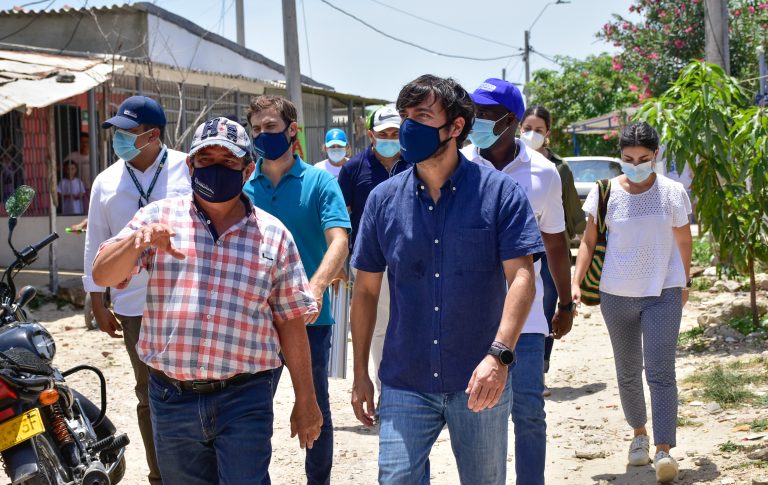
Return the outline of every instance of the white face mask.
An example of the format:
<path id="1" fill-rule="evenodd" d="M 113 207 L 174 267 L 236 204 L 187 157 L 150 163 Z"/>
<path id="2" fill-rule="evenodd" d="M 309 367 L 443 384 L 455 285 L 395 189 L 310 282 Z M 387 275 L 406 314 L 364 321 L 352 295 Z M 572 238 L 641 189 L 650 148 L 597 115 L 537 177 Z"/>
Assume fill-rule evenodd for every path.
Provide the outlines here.
<path id="1" fill-rule="evenodd" d="M 545 137 L 539 133 L 532 130 L 525 132 L 521 133 L 520 139 L 530 148 L 534 150 L 538 150 L 544 143 Z"/>
<path id="2" fill-rule="evenodd" d="M 344 159 L 346 155 L 346 148 L 328 148 L 327 151 L 328 158 L 334 163 L 338 163 Z"/>

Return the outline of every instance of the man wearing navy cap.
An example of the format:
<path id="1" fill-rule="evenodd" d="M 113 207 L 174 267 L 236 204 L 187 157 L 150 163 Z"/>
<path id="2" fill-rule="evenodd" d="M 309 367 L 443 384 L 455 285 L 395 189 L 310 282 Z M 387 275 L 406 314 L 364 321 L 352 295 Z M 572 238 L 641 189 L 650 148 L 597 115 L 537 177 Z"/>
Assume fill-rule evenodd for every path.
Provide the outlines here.
<path id="1" fill-rule="evenodd" d="M 137 414 L 149 469 L 148 479 L 151 484 L 162 484 L 155 453 L 148 400 L 148 368 L 138 357 L 136 350 L 146 298 L 147 277 L 145 273 L 137 275 L 129 281 L 112 288 L 110 292 L 115 314 L 105 307 L 103 295 L 106 288 L 95 283 L 92 276 L 93 261 L 101 244 L 112 237 L 130 221 L 138 209 L 155 200 L 191 193 L 189 173 L 186 164 L 186 154 L 167 148 L 162 141 L 166 120 L 162 107 L 153 99 L 142 96 L 131 96 L 121 104 L 116 115 L 104 122 L 102 128 L 114 128 L 112 147 L 118 160 L 98 175 L 94 181 L 91 194 L 84 254 L 84 288 L 91 294 L 94 316 L 100 329 L 114 338 L 123 338 L 133 368 L 136 381 L 135 391 L 138 399 Z"/>
<path id="2" fill-rule="evenodd" d="M 470 95 L 475 105 L 475 120 L 468 139 L 473 143 L 461 150 L 464 156 L 478 164 L 493 168 L 513 178 L 524 191 L 536 217 L 544 244 L 550 269 L 557 286 L 560 304 L 552 322 L 553 336 L 559 340 L 571 330 L 574 309 L 570 292 L 570 259 L 561 194 L 562 186 L 556 166 L 540 153 L 527 147 L 515 134 L 525 112 L 525 108 L 521 92 L 514 85 L 501 79 L 492 78 L 486 80 Z M 515 458 L 517 485 L 543 485 L 546 448 L 546 426 L 543 395 L 544 385 L 543 379 L 545 339 L 549 332 L 543 306 L 543 284 L 540 272 L 542 261 L 537 261 L 534 266 L 536 292 L 534 302 L 516 346 L 517 364 L 509 373 L 512 395 L 512 415 L 515 433 Z"/>
<path id="3" fill-rule="evenodd" d="M 341 169 L 348 160 L 348 148 L 347 137 L 344 131 L 338 128 L 332 128 L 326 133 L 324 146 L 324 150 L 329 158 L 314 164 L 314 167 L 328 172 L 336 178 L 338 178 Z"/>

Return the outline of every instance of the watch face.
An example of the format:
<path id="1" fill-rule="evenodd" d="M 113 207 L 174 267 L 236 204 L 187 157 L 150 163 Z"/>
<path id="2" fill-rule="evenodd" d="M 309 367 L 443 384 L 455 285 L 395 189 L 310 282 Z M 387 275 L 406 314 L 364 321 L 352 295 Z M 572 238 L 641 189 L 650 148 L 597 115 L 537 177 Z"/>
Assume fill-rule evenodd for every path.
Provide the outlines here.
<path id="1" fill-rule="evenodd" d="M 500 353 L 499 358 L 502 364 L 509 366 L 510 365 L 514 362 L 514 355 L 513 351 L 508 350 L 504 350 Z"/>

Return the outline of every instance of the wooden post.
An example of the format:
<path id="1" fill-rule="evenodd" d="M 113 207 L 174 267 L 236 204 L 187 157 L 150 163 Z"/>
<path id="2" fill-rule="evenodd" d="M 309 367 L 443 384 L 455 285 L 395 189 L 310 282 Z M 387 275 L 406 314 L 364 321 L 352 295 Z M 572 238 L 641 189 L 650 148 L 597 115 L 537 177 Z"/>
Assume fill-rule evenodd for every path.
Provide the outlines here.
<path id="1" fill-rule="evenodd" d="M 58 202 L 57 197 L 57 168 L 55 120 L 55 105 L 48 106 L 48 150 L 49 164 L 48 169 L 49 191 L 49 233 L 56 232 L 56 214 Z M 49 256 L 49 282 L 51 293 L 56 294 L 58 290 L 59 282 L 56 257 L 55 244 L 48 246 Z"/>

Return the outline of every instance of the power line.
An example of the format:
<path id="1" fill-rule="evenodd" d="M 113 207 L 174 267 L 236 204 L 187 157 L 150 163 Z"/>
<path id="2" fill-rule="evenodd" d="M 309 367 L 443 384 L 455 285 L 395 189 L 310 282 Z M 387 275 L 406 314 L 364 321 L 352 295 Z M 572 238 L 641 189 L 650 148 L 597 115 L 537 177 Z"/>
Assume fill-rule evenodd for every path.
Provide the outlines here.
<path id="1" fill-rule="evenodd" d="M 41 17 L 44 11 L 48 9 L 56 0 L 51 0 L 41 11 L 37 12 L 37 15 L 31 19 L 28 23 L 16 30 L 0 38 L 0 42 L 1 41 L 5 40 L 25 30 Z M 25 5 L 30 5 L 42 2 L 33 2 Z"/>
<path id="2" fill-rule="evenodd" d="M 305 4 L 304 0 L 301 0 L 302 15 L 306 47 L 308 63 L 310 77 L 313 77 L 312 70 L 311 56 L 309 43 L 308 36 L 307 22 L 307 18 L 305 10 Z"/>
<path id="3" fill-rule="evenodd" d="M 395 11 L 399 12 L 427 23 L 458 33 L 471 37 L 495 44 L 516 49 L 522 49 L 519 47 L 501 42 L 458 29 L 444 24 L 439 23 L 412 13 L 384 3 L 378 0 L 369 0 L 372 2 Z"/>
<path id="4" fill-rule="evenodd" d="M 77 32 L 82 21 L 86 14 L 82 11 L 77 22 L 68 40 L 64 46 L 58 51 L 58 55 L 62 53 L 68 48 L 75 36 Z M 85 0 L 82 8 L 85 9 L 87 8 L 89 0 Z"/>
<path id="5" fill-rule="evenodd" d="M 506 59 L 522 55 L 522 53 L 517 53 L 508 55 L 486 58 L 479 58 L 467 56 L 448 54 L 432 50 L 412 42 L 401 39 L 391 35 L 377 28 L 356 16 L 340 8 L 326 0 L 319 0 L 323 3 L 364 25 L 370 29 L 384 36 L 393 40 L 430 53 L 436 55 L 444 57 L 480 61 L 490 61 Z"/>
<path id="6" fill-rule="evenodd" d="M 549 61 L 557 65 L 562 67 L 562 63 L 553 58 L 542 53 L 532 48 L 530 48 L 531 52 L 532 52 Z"/>
<path id="7" fill-rule="evenodd" d="M 42 3 L 44 3 L 48 0 L 38 0 L 36 1 L 30 2 L 19 6 L 20 9 L 22 9 L 26 7 Z"/>

